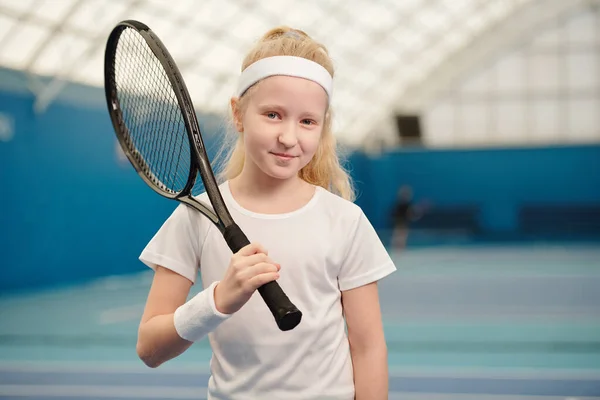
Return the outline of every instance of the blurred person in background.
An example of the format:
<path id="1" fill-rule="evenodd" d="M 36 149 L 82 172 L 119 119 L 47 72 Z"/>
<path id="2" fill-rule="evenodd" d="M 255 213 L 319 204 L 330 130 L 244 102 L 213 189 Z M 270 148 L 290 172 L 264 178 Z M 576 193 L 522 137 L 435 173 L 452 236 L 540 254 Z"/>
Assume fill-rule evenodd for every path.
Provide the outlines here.
<path id="1" fill-rule="evenodd" d="M 391 245 L 393 249 L 405 249 L 408 237 L 410 222 L 420 219 L 423 215 L 427 206 L 425 205 L 414 204 L 413 197 L 413 188 L 409 185 L 403 185 L 398 189 L 397 196 L 397 200 L 392 211 L 393 228 Z"/>

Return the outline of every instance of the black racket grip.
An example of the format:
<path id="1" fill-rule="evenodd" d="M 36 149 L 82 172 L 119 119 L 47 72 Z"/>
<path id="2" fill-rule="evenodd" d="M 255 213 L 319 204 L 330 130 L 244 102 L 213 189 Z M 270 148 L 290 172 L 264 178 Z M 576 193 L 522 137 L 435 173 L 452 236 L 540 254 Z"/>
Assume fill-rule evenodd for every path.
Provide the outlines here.
<path id="1" fill-rule="evenodd" d="M 272 281 L 258 288 L 260 294 L 273 315 L 280 330 L 287 331 L 296 327 L 300 322 L 303 314 L 297 308 L 289 299 L 277 282 Z M 228 245 L 234 254 L 242 248 L 251 243 L 239 227 L 235 223 L 224 229 L 223 235 Z"/>

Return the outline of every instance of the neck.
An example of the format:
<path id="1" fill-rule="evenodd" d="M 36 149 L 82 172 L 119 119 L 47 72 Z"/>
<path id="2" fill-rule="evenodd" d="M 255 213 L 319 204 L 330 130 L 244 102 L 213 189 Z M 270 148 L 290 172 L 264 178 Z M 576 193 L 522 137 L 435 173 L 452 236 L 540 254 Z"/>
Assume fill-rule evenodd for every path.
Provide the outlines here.
<path id="1" fill-rule="evenodd" d="M 235 178 L 230 181 L 236 192 L 240 194 L 256 197 L 271 197 L 280 195 L 286 193 L 293 193 L 307 186 L 307 183 L 297 176 L 289 179 L 277 179 L 266 175 L 262 173 L 254 173 L 244 166 L 242 172 Z"/>
<path id="2" fill-rule="evenodd" d="M 229 186 L 232 196 L 242 207 L 253 212 L 268 214 L 273 214 L 288 213 L 296 210 L 308 203 L 315 193 L 314 187 L 297 176 L 285 180 L 273 178 L 260 173 L 253 174 L 250 170 L 244 169 L 240 175 L 234 178 L 229 181 Z"/>

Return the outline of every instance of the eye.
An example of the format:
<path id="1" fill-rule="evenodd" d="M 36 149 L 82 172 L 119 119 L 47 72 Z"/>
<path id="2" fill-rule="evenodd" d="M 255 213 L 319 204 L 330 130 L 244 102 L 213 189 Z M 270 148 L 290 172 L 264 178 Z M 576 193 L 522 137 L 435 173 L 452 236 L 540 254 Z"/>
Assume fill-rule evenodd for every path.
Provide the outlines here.
<path id="1" fill-rule="evenodd" d="M 304 119 L 300 122 L 303 124 L 311 126 L 309 125 L 314 125 L 317 123 L 313 120 L 309 119 Z"/>
<path id="2" fill-rule="evenodd" d="M 269 112 L 264 115 L 268 116 L 266 117 L 270 119 L 275 119 L 279 118 L 279 114 L 275 112 Z"/>

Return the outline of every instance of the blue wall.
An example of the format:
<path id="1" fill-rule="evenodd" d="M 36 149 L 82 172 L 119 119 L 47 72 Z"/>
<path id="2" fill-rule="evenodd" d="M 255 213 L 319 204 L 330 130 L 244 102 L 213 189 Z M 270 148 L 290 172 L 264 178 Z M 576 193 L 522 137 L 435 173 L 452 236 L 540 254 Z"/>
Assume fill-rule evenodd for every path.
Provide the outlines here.
<path id="1" fill-rule="evenodd" d="M 101 275 L 122 274 L 146 268 L 137 260 L 140 251 L 176 205 L 154 193 L 138 177 L 128 162 L 119 162 L 116 151 L 116 141 L 100 90 L 90 94 L 95 100 L 75 104 L 57 100 L 44 114 L 33 114 L 33 97 L 27 94 L 0 93 L 0 111 L 13 117 L 16 134 L 10 142 L 0 142 L 0 253 L 0 291 L 37 286 L 47 286 L 88 280 Z M 436 206 L 475 205 L 480 206 L 482 225 L 489 231 L 508 231 L 516 229 L 516 210 L 524 203 L 589 204 L 600 205 L 600 146 L 537 149 L 432 151 L 401 151 L 374 158 L 355 153 L 349 161 L 360 193 L 357 201 L 378 229 L 389 228 L 388 213 L 400 184 L 411 184 L 417 199 L 430 199 Z M 214 143 L 208 143 L 214 155 Z"/>
<path id="2" fill-rule="evenodd" d="M 1 243 L 0 293 L 7 289 L 82 281 L 101 275 L 121 274 L 144 269 L 137 257 L 145 244 L 174 207 L 174 203 L 156 194 L 144 184 L 127 161 L 119 161 L 116 150 L 116 138 L 106 109 L 95 107 L 82 107 L 56 102 L 45 112 L 39 115 L 33 113 L 33 99 L 30 95 L 0 93 L 0 112 L 13 116 L 16 134 L 10 142 L 0 142 L 0 209 Z"/>
<path id="3" fill-rule="evenodd" d="M 449 208 L 466 205 L 478 207 L 480 211 L 480 222 L 483 230 L 491 232 L 510 232 L 518 229 L 517 216 L 520 207 L 526 205 L 563 205 L 572 207 L 585 206 L 600 206 L 600 145 L 538 148 L 461 150 L 411 150 L 399 151 L 372 158 L 362 154 L 354 154 L 353 159 L 361 197 L 357 202 L 367 210 L 374 225 L 380 229 L 390 228 L 389 212 L 396 198 L 399 185 L 408 184 L 413 188 L 415 201 L 428 200 L 437 208 Z"/>
<path id="4" fill-rule="evenodd" d="M 24 96 L 0 94 L 0 110 L 13 115 L 16 133 L 12 141 L 0 144 L 0 165 L 3 194 L 0 199 L 0 223 L 2 227 L 2 263 L 0 289 L 29 286 L 50 285 L 67 281 L 80 281 L 102 274 L 122 273 L 139 269 L 135 258 L 152 230 L 156 228 L 156 220 L 165 216 L 170 206 L 156 196 L 144 195 L 149 191 L 129 166 L 121 166 L 116 162 L 115 139 L 107 113 L 88 109 L 77 109 L 75 113 L 71 106 L 55 104 L 44 114 L 37 116 L 32 113 L 32 99 Z"/>

